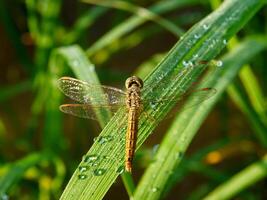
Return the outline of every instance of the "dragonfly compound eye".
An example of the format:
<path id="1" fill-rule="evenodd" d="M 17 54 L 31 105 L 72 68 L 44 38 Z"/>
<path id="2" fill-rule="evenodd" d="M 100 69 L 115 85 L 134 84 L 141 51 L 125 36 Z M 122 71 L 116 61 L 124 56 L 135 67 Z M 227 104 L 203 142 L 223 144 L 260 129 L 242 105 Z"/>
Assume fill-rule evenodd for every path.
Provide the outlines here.
<path id="1" fill-rule="evenodd" d="M 125 83 L 125 87 L 128 89 L 129 88 L 134 84 L 135 84 L 139 87 L 142 88 L 143 86 L 143 82 L 139 77 L 135 76 L 132 76 L 128 78 Z"/>

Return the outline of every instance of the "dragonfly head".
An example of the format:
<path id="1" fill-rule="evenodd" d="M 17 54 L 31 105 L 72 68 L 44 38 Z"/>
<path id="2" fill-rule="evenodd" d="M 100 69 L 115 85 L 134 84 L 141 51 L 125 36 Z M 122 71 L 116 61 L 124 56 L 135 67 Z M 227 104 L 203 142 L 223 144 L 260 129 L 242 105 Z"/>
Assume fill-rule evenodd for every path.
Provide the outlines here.
<path id="1" fill-rule="evenodd" d="M 144 87 L 143 86 L 143 82 L 139 77 L 135 76 L 132 76 L 128 78 L 127 79 L 125 83 L 126 90 L 127 89 L 128 89 L 134 84 L 138 86 L 140 88 Z"/>

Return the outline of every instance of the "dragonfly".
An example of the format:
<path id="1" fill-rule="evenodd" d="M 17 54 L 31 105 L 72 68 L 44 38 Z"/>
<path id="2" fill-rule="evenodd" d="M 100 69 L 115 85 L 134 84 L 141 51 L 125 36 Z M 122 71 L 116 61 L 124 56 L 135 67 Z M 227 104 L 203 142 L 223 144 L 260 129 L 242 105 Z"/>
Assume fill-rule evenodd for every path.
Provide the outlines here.
<path id="1" fill-rule="evenodd" d="M 100 108 L 108 109 L 115 113 L 121 107 L 126 108 L 127 114 L 127 121 L 125 153 L 125 170 L 130 173 L 132 172 L 133 164 L 133 160 L 136 148 L 137 135 L 138 131 L 138 123 L 139 117 L 143 110 L 144 103 L 171 101 L 171 95 L 165 99 L 156 99 L 152 96 L 146 99 L 142 97 L 143 89 L 143 82 L 138 76 L 130 76 L 125 82 L 126 91 L 113 87 L 102 85 L 91 84 L 71 77 L 63 77 L 58 80 L 58 84 L 59 88 L 64 94 L 80 104 L 64 104 L 60 106 L 60 110 L 65 113 L 79 117 L 97 120 L 96 110 Z M 208 98 L 213 95 L 215 89 L 211 88 L 204 88 L 196 90 L 195 97 L 200 102 Z M 184 93 L 178 100 L 180 103 L 184 101 L 188 94 Z M 146 89 L 150 87 L 147 85 Z"/>

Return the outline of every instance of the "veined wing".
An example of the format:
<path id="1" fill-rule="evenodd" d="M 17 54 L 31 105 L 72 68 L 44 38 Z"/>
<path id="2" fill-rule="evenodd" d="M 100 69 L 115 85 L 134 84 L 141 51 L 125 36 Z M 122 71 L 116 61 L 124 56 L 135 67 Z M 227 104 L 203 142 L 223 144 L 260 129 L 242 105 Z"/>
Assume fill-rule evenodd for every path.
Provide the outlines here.
<path id="1" fill-rule="evenodd" d="M 167 101 L 168 102 L 175 102 L 175 106 L 172 112 L 173 113 L 177 113 L 183 111 L 183 110 L 191 108 L 200 104 L 211 97 L 215 94 L 216 94 L 216 89 L 212 88 L 203 88 L 199 89 L 193 90 L 187 92 L 183 94 L 178 97 L 176 97 L 169 95 L 168 97 L 168 95 L 164 98 L 160 99 L 156 99 L 152 97 L 142 100 L 144 104 L 150 105 L 150 107 L 152 110 L 156 110 L 158 107 L 158 105 L 163 104 Z"/>
<path id="2" fill-rule="evenodd" d="M 148 97 L 142 100 L 144 104 L 149 105 L 152 110 L 158 109 L 158 104 L 162 104 L 168 102 L 175 102 L 175 106 L 174 109 L 176 113 L 188 108 L 191 108 L 199 104 L 208 99 L 216 93 L 216 89 L 212 88 L 198 88 L 198 81 L 192 83 L 192 85 L 188 89 L 188 91 L 183 91 L 182 88 L 173 85 L 174 90 L 181 90 L 181 93 L 178 97 L 172 94 L 168 94 L 163 98 L 158 98 L 164 91 L 164 86 L 174 83 L 178 80 L 182 82 L 186 82 L 187 80 L 186 76 L 195 68 L 199 67 L 200 69 L 208 65 L 211 67 L 211 70 L 205 71 L 206 69 L 202 72 L 203 75 L 208 73 L 210 75 L 214 73 L 217 69 L 219 65 L 218 66 L 218 61 L 213 60 L 209 61 L 200 60 L 194 62 L 183 63 L 184 67 L 180 69 L 180 71 L 175 75 L 171 75 L 167 77 L 165 75 L 159 76 L 157 84 L 153 85 L 145 85 L 141 92 L 148 95 Z M 186 100 L 190 98 L 190 102 Z"/>
<path id="3" fill-rule="evenodd" d="M 63 77 L 58 80 L 58 85 L 60 90 L 67 96 L 74 100 L 84 104 L 88 104 L 100 106 L 111 105 L 121 105 L 125 104 L 125 93 L 121 90 L 113 87 L 109 87 L 107 86 L 90 84 L 84 81 L 83 81 L 69 77 Z"/>
<path id="4" fill-rule="evenodd" d="M 101 112 L 104 112 L 108 110 L 113 114 L 120 108 L 122 107 L 120 106 L 115 106 L 117 105 L 109 106 L 94 106 L 87 104 L 64 104 L 60 106 L 60 110 L 65 113 L 73 115 L 78 117 L 85 118 L 89 119 L 98 120 L 98 118 L 97 114 Z"/>

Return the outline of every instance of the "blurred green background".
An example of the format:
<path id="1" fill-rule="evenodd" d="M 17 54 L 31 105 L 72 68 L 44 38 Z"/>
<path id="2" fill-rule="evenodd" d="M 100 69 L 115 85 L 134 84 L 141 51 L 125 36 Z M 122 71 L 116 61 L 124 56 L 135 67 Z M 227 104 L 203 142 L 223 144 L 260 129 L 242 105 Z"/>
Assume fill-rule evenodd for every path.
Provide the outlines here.
<path id="1" fill-rule="evenodd" d="M 133 74 L 139 74 L 143 78 L 150 72 L 189 29 L 221 5 L 219 0 L 185 0 L 181 1 L 165 0 L 135 0 L 108 2 L 106 6 L 96 5 L 102 1 L 88 1 L 94 4 L 70 0 L 38 0 L 14 1 L 1 0 L 0 5 L 0 156 L 0 200 L 13 199 L 59 199 L 70 178 L 84 155 L 93 144 L 101 129 L 97 122 L 68 116 L 60 112 L 58 107 L 63 101 L 67 102 L 55 84 L 55 80 L 63 76 L 68 76 L 86 79 L 88 68 L 94 66 L 97 75 L 87 75 L 94 80 L 98 79 L 103 84 L 123 88 L 125 79 Z M 244 65 L 235 79 L 230 82 L 198 132 L 177 169 L 172 185 L 160 198 L 173 200 L 180 199 L 202 199 L 217 186 L 227 182 L 237 174 L 248 182 L 225 199 L 267 199 L 267 160 L 266 156 L 267 138 L 267 118 L 266 85 L 267 81 L 266 54 L 267 8 L 262 6 L 243 27 L 236 35 L 224 41 L 226 46 L 216 59 L 220 60 L 228 53 L 243 44 L 249 59 L 242 61 Z M 148 165 L 152 162 L 171 120 L 168 119 L 162 122 L 136 153 L 133 180 L 137 184 Z M 125 188 L 127 184 L 118 178 L 103 199 L 128 199 L 130 194 Z M 253 37 L 257 38 L 257 42 L 246 45 L 244 41 Z M 234 61 L 240 59 L 237 54 L 230 64 L 235 65 Z M 245 169 L 248 173 L 240 174 Z M 250 167 L 257 172 L 249 171 Z M 247 177 L 243 174 L 252 174 Z"/>

